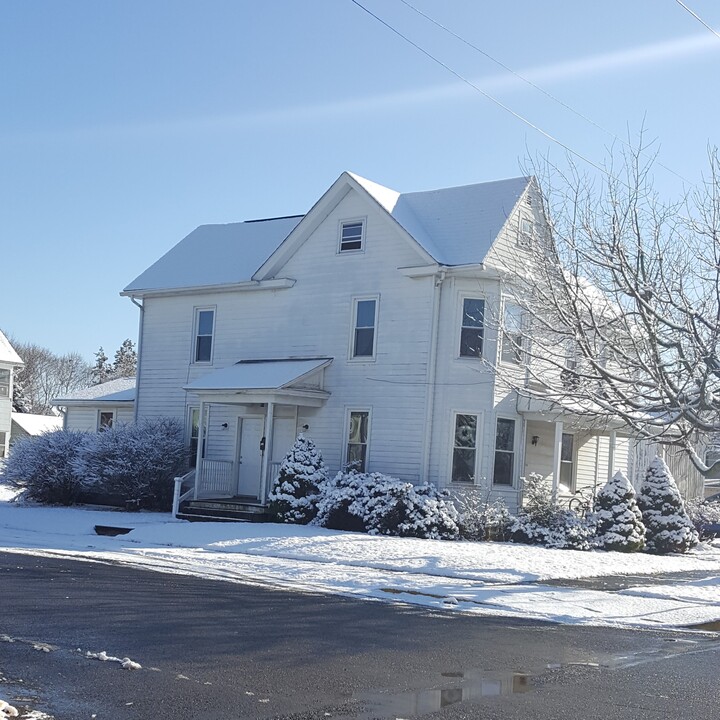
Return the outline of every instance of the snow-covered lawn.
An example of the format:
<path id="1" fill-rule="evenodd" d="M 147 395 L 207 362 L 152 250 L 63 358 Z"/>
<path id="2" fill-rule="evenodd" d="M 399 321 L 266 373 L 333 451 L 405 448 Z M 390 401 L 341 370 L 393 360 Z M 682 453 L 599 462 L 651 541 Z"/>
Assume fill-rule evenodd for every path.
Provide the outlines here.
<path id="1" fill-rule="evenodd" d="M 720 620 L 720 544 L 703 545 L 688 555 L 663 557 L 640 554 L 555 550 L 502 543 L 475 543 L 377 537 L 308 527 L 272 524 L 190 523 L 155 513 L 124 513 L 102 510 L 18 506 L 5 501 L 10 494 L 0 486 L 0 550 L 96 561 L 111 561 L 158 571 L 232 581 L 406 603 L 482 615 L 506 615 L 568 623 L 670 627 Z M 635 587 L 618 593 L 545 585 L 543 581 L 618 574 L 649 575 L 688 570 L 701 571 L 704 579 L 691 582 Z M 130 534 L 113 537 L 97 536 L 94 531 L 95 524 L 132 527 Z"/>

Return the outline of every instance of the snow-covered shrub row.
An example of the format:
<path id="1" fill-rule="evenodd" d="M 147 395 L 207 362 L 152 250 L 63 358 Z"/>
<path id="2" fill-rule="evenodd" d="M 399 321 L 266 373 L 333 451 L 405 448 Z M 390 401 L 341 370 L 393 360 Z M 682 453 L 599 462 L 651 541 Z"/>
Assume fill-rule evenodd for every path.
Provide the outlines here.
<path id="1" fill-rule="evenodd" d="M 509 528 L 514 519 L 501 497 L 490 501 L 490 492 L 487 488 L 479 487 L 469 487 L 451 492 L 451 497 L 458 514 L 458 524 L 460 537 L 465 540 L 478 541 L 490 540 L 501 541 L 507 539 Z"/>
<path id="2" fill-rule="evenodd" d="M 268 513 L 280 522 L 306 524 L 315 517 L 317 510 L 317 502 L 321 487 L 327 480 L 327 471 L 320 452 L 312 441 L 300 434 L 281 464 L 279 475 L 268 497 Z"/>
<path id="3" fill-rule="evenodd" d="M 696 530 L 701 535 L 706 526 L 713 524 L 720 524 L 720 502 L 712 501 L 708 501 L 701 498 L 695 498 L 685 502 L 685 509 Z"/>
<path id="4" fill-rule="evenodd" d="M 437 539 L 456 539 L 459 535 L 457 511 L 449 500 L 448 494 L 427 483 L 418 486 L 378 473 L 361 473 L 352 471 L 338 473 L 335 478 L 323 484 L 318 502 L 315 524 L 332 529 L 363 531 L 374 534 Z"/>
<path id="5" fill-rule="evenodd" d="M 59 430 L 53 432 L 21 438 L 15 442 L 2 470 L 4 480 L 14 486 L 25 490 L 24 497 L 40 503 L 70 505 L 76 502 L 82 489 L 82 479 L 74 470 L 73 463 L 84 446 L 87 433 L 68 430 Z"/>
<path id="6" fill-rule="evenodd" d="M 15 444 L 3 470 L 3 478 L 11 484 L 24 490 L 23 497 L 41 503 L 70 505 L 77 501 L 82 491 L 122 496 L 126 501 L 134 501 L 137 505 L 151 509 L 169 509 L 172 501 L 173 478 L 183 472 L 187 464 L 187 453 L 181 424 L 175 420 L 163 418 L 155 420 L 145 420 L 133 425 L 118 425 L 98 433 L 61 430 L 21 439 Z"/>

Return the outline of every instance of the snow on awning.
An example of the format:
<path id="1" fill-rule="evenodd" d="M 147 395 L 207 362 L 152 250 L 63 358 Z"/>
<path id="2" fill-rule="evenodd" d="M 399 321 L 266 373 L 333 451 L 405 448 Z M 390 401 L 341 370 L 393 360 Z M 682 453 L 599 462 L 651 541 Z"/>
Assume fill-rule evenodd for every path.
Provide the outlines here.
<path id="1" fill-rule="evenodd" d="M 216 370 L 183 387 L 188 391 L 198 393 L 209 391 L 218 391 L 231 392 L 257 390 L 282 390 L 292 386 L 301 386 L 302 381 L 332 362 L 332 358 L 312 358 L 304 359 L 245 360 L 228 367 Z"/>

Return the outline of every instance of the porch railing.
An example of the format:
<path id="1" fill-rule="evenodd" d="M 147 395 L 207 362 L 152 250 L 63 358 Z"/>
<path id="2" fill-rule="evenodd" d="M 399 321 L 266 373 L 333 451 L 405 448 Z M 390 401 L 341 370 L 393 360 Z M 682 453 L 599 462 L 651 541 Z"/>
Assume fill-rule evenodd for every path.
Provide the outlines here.
<path id="1" fill-rule="evenodd" d="M 197 484 L 198 496 L 203 495 L 221 496 L 224 495 L 232 496 L 235 494 L 237 482 L 235 477 L 234 468 L 234 463 L 230 461 L 214 460 L 205 458 L 201 460 L 200 476 Z"/>
<path id="2" fill-rule="evenodd" d="M 183 476 L 174 478 L 174 489 L 172 511 L 173 517 L 177 516 L 180 506 L 183 501 L 191 498 L 195 492 L 195 469 L 192 469 Z M 186 488 L 183 493 L 183 486 Z"/>

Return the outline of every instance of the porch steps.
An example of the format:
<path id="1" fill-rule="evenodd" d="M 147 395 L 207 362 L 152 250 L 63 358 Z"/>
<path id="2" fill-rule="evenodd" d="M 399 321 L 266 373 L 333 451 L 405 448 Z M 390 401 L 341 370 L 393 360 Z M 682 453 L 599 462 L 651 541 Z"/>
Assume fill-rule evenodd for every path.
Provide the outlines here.
<path id="1" fill-rule="evenodd" d="M 185 501 L 181 505 L 177 517 L 191 521 L 219 522 L 265 522 L 269 519 L 265 506 L 258 504 L 256 500 L 248 503 L 245 498 L 230 498 L 228 499 L 198 500 Z"/>

